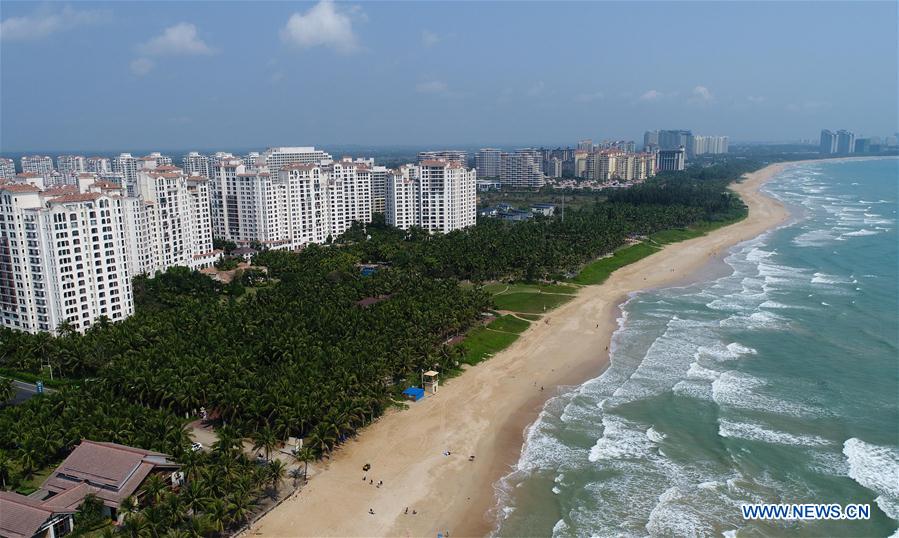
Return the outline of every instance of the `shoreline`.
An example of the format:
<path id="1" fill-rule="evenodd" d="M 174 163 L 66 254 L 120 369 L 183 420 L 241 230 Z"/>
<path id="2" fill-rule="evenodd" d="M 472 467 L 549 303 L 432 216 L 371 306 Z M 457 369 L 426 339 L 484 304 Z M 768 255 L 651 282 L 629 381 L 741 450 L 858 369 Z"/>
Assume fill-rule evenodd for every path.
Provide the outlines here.
<path id="1" fill-rule="evenodd" d="M 511 470 L 519 459 L 527 428 L 535 421 L 547 400 L 566 388 L 599 376 L 608 365 L 611 336 L 617 329 L 621 305 L 634 293 L 697 280 L 733 246 L 786 223 L 791 214 L 780 201 L 760 192 L 762 185 L 786 168 L 810 161 L 773 163 L 730 185 L 750 209 L 747 218 L 702 236 L 665 246 L 662 250 L 615 271 L 603 284 L 583 287 L 574 299 L 545 315 L 546 322 L 535 322 L 511 346 L 475 366 L 431 396 L 401 412 L 388 413 L 342 447 L 316 476 L 298 493 L 261 518 L 247 532 L 264 536 L 432 536 L 448 530 L 453 536 L 483 536 L 493 530 L 496 501 L 494 484 Z M 385 483 L 379 488 L 362 481 L 362 476 Z M 372 466 L 367 474 L 361 470 L 366 462 Z"/>

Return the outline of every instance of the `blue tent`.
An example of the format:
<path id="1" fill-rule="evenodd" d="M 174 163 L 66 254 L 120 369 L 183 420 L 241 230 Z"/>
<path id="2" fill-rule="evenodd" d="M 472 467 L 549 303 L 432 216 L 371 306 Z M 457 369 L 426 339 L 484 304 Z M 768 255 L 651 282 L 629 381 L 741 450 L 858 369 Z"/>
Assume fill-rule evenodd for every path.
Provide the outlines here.
<path id="1" fill-rule="evenodd" d="M 409 387 L 402 392 L 402 394 L 413 401 L 417 401 L 425 397 L 425 392 L 423 388 L 415 387 Z"/>

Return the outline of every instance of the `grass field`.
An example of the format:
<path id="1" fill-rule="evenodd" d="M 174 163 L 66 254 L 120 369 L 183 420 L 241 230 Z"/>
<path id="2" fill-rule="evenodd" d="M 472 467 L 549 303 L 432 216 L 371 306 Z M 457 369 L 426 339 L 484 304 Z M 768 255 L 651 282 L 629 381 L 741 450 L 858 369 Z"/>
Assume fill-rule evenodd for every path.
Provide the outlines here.
<path id="1" fill-rule="evenodd" d="M 483 290 L 493 295 L 509 293 L 559 293 L 573 295 L 577 293 L 577 287 L 567 284 L 543 284 L 537 283 L 533 284 L 517 283 L 513 284 L 497 283 L 492 283 L 484 286 Z"/>
<path id="2" fill-rule="evenodd" d="M 518 334 L 522 332 L 528 328 L 530 324 L 529 322 L 511 315 L 505 315 L 496 319 L 488 325 L 488 328 L 498 331 L 501 331 Z"/>
<path id="3" fill-rule="evenodd" d="M 493 283 L 484 286 L 484 290 L 493 295 L 494 303 L 497 309 L 521 313 L 539 314 L 552 309 L 570 300 L 577 292 L 577 287 L 566 284 L 523 284 L 519 283 L 515 284 Z"/>
<path id="4" fill-rule="evenodd" d="M 483 327 L 478 327 L 468 332 L 464 341 L 460 345 L 463 350 L 463 362 L 470 365 L 474 365 L 501 350 L 506 348 L 518 339 L 518 334 L 493 330 Z"/>
<path id="5" fill-rule="evenodd" d="M 577 276 L 571 280 L 577 284 L 588 285 L 600 284 L 605 281 L 612 272 L 622 267 L 645 257 L 659 250 L 659 248 L 645 243 L 638 243 L 618 250 L 612 255 L 595 261 L 585 266 Z"/>

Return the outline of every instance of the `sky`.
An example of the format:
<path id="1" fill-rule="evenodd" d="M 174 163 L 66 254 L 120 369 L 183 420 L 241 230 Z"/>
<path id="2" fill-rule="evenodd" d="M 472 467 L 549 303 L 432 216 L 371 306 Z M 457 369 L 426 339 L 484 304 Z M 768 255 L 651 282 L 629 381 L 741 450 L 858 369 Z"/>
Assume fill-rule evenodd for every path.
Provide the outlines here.
<path id="1" fill-rule="evenodd" d="M 581 138 L 639 140 L 647 129 L 691 129 L 697 134 L 730 136 L 732 141 L 790 141 L 816 138 L 822 128 L 854 130 L 858 135 L 886 136 L 897 132 L 897 2 L 422 2 L 43 2 L 0 1 L 0 152 L 145 148 L 263 148 L 275 145 L 465 146 L 484 145 L 572 145 Z"/>

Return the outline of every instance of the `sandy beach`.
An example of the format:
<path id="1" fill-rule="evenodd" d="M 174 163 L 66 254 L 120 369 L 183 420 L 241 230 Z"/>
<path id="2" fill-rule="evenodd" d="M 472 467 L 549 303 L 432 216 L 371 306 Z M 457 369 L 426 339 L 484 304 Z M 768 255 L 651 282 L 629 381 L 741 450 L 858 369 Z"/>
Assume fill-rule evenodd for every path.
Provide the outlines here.
<path id="1" fill-rule="evenodd" d="M 750 175 L 732 186 L 750 208 L 745 220 L 717 230 L 705 236 L 666 246 L 663 250 L 615 272 L 603 285 L 584 287 L 574 299 L 546 316 L 547 322 L 535 322 L 512 346 L 440 387 L 439 394 L 412 405 L 408 410 L 387 414 L 341 448 L 300 493 L 284 502 L 254 525 L 247 534 L 280 537 L 305 536 L 432 536 L 449 530 L 450 536 L 484 536 L 494 527 L 489 513 L 495 502 L 493 486 L 519 459 L 525 428 L 535 420 L 545 401 L 563 387 L 578 384 L 601 374 L 608 364 L 608 348 L 612 333 L 616 330 L 619 305 L 634 291 L 656 288 L 687 280 L 712 261 L 720 258 L 731 246 L 754 237 L 787 221 L 789 213 L 780 202 L 759 192 L 761 185 L 791 163 L 771 165 Z M 372 469 L 366 473 L 361 468 L 368 462 Z"/>

